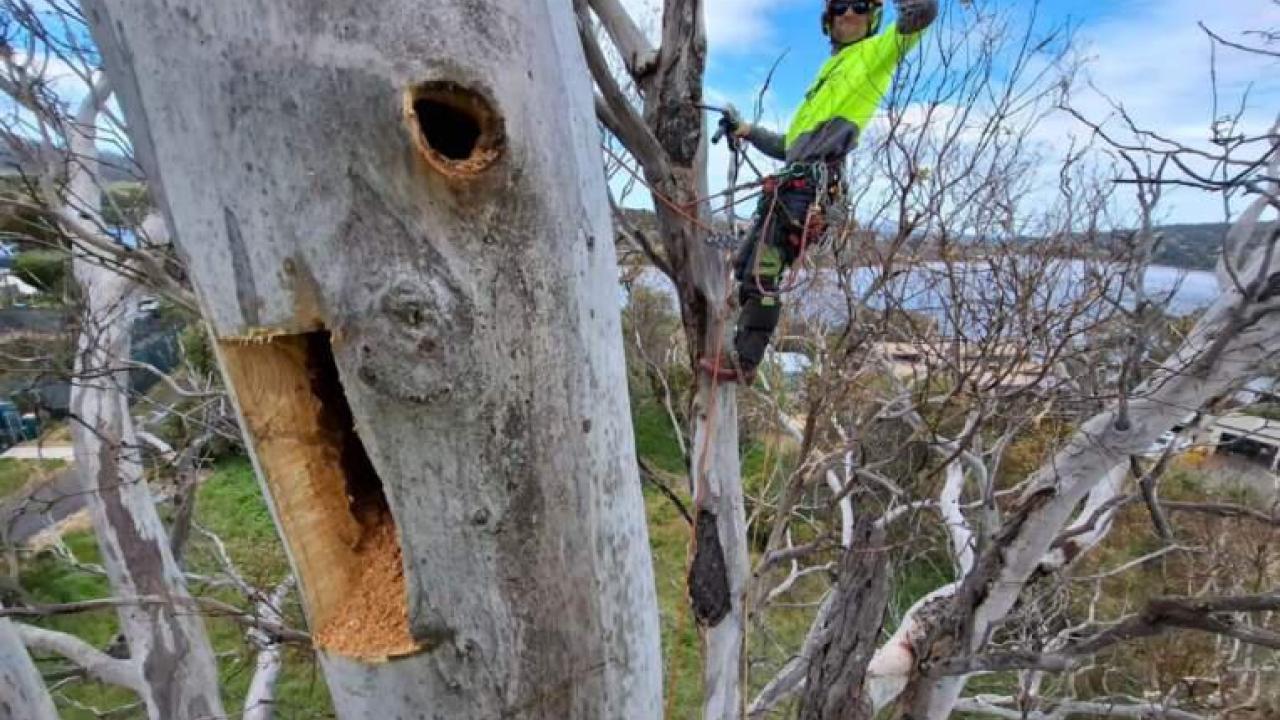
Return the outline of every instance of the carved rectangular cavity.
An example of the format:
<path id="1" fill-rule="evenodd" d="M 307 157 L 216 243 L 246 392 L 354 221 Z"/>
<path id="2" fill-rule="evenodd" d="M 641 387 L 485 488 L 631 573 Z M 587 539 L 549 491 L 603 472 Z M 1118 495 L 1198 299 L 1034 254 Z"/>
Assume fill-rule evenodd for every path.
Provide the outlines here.
<path id="1" fill-rule="evenodd" d="M 297 335 L 282 335 L 259 340 L 221 340 L 220 345 L 228 377 L 235 388 L 248 432 L 272 496 L 282 531 L 298 569 L 311 626 L 318 646 L 331 652 L 356 658 L 383 658 L 411 652 L 416 648 L 410 636 L 400 546 L 383 487 L 358 436 L 334 358 L 328 331 Z"/>

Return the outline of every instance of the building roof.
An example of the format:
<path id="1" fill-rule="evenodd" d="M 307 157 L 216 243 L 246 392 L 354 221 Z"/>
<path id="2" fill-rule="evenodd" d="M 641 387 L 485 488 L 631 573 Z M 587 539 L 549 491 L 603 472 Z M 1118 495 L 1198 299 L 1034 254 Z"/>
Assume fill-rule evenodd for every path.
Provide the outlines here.
<path id="1" fill-rule="evenodd" d="M 1259 417 L 1237 413 L 1218 418 L 1213 425 L 1213 429 L 1247 438 L 1251 440 L 1269 445 L 1280 446 L 1280 422 Z"/>

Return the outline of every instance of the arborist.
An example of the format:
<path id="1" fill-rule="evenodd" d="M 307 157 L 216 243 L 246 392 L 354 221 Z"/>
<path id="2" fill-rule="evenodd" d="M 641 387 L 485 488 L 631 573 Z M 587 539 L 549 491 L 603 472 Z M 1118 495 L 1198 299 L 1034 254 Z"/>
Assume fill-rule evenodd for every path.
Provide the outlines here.
<path id="1" fill-rule="evenodd" d="M 888 92 L 897 67 L 918 42 L 938 13 L 938 0 L 894 0 L 898 19 L 882 31 L 883 0 L 827 0 L 821 19 L 823 33 L 831 40 L 832 53 L 811 85 L 785 136 L 745 122 L 731 105 L 725 108 L 722 125 L 769 157 L 787 162 L 780 174 L 767 178 L 751 231 L 734 261 L 740 309 L 736 331 L 734 358 L 701 358 L 701 370 L 727 382 L 751 383 L 781 316 L 780 282 L 787 269 L 802 255 L 807 245 L 821 235 L 825 207 L 839 192 L 846 155 L 854 148 Z"/>

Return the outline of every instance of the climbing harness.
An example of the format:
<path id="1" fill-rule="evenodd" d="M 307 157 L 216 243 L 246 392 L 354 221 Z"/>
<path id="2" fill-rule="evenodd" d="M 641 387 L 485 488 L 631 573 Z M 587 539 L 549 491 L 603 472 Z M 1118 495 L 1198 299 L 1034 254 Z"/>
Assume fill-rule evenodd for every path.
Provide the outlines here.
<path id="1" fill-rule="evenodd" d="M 756 289 L 763 297 L 775 297 L 795 289 L 800 283 L 794 270 L 785 284 L 774 290 L 765 289 L 760 280 L 762 259 L 770 249 L 760 244 L 770 242 L 777 230 L 775 223 L 779 222 L 779 208 L 788 229 L 799 228 L 799 232 L 790 232 L 784 241 L 790 245 L 795 259 L 803 263 L 809 262 L 807 251 L 811 246 L 824 244 L 831 229 L 824 220 L 828 208 L 844 201 L 845 194 L 838 170 L 824 163 L 789 166 L 780 174 L 766 178 L 762 201 L 757 211 L 763 219 L 757 226 L 756 236 L 750 240 L 755 243 L 750 274 L 756 285 Z M 813 194 L 803 218 L 792 217 L 785 204 L 779 202 L 779 194 L 786 191 L 804 193 L 810 190 Z"/>

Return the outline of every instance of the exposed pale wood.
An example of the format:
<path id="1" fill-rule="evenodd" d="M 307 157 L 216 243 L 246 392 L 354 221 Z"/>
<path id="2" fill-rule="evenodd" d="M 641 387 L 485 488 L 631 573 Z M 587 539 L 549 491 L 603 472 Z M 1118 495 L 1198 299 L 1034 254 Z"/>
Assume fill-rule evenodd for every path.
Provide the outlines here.
<path id="1" fill-rule="evenodd" d="M 303 588 L 311 627 L 324 628 L 362 571 L 357 547 L 363 531 L 349 506 L 341 459 L 341 445 L 334 428 L 326 427 L 323 403 L 312 391 L 308 369 L 307 341 L 305 336 L 283 336 L 256 342 L 221 342 L 219 350 L 227 380 L 237 389 L 245 429 L 255 440 L 256 456 L 273 501 L 282 536 L 302 577 L 307 578 Z"/>

